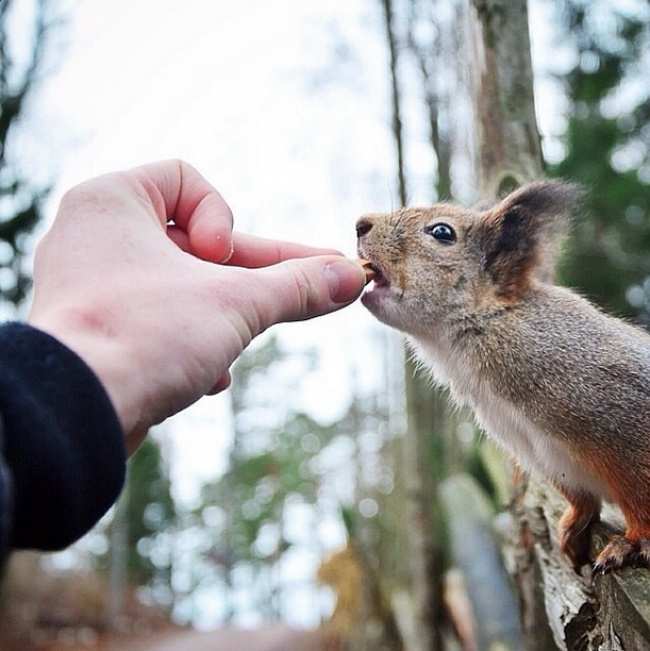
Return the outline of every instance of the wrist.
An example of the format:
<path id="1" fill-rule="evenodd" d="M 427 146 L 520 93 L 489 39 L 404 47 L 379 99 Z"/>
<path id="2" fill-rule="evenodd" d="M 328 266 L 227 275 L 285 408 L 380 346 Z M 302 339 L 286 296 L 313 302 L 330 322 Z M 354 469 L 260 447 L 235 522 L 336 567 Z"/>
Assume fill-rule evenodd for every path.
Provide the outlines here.
<path id="1" fill-rule="evenodd" d="M 32 326 L 42 330 L 52 336 L 79 356 L 93 372 L 99 380 L 107 394 L 117 414 L 127 441 L 127 448 L 132 451 L 130 441 L 134 433 L 144 428 L 140 406 L 138 380 L 135 373 L 129 373 L 129 367 L 125 360 L 132 359 L 133 352 L 118 338 L 112 335 L 96 316 L 87 311 L 72 309 L 63 309 L 47 314 L 32 313 L 26 321 Z"/>

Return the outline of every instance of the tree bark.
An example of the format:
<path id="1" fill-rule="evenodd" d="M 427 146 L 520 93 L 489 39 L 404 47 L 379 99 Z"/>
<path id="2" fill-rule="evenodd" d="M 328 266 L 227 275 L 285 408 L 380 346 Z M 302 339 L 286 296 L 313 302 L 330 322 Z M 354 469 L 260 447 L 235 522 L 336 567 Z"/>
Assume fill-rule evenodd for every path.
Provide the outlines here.
<path id="1" fill-rule="evenodd" d="M 526 0 L 473 0 L 470 9 L 470 39 L 473 46 L 474 108 L 478 142 L 479 192 L 481 199 L 492 200 L 505 194 L 523 183 L 540 177 L 544 171 L 539 134 L 536 122 L 533 89 L 533 79 Z"/>
<path id="2" fill-rule="evenodd" d="M 531 480 L 515 502 L 514 535 L 505 536 L 504 548 L 508 564 L 515 567 L 522 600 L 526 600 L 529 610 L 523 613 L 524 626 L 527 636 L 525 649 L 573 651 L 640 651 L 650 649 L 650 570 L 631 568 L 603 575 L 593 575 L 589 566 L 584 566 L 580 575 L 576 573 L 560 550 L 557 538 L 557 525 L 567 503 L 550 485 Z M 613 507 L 607 506 L 603 513 L 603 523 L 592 528 L 591 557 L 595 557 L 615 530 L 621 532 L 623 523 L 622 515 Z M 539 621 L 543 616 L 548 633 L 542 636 Z"/>

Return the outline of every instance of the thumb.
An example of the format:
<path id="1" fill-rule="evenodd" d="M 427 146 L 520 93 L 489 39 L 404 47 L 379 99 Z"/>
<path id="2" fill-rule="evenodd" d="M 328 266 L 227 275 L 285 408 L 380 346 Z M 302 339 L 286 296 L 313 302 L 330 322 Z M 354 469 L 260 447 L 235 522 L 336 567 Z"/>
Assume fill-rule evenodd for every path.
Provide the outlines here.
<path id="1" fill-rule="evenodd" d="M 340 256 L 319 256 L 292 260 L 248 272 L 255 275 L 257 282 L 251 284 L 253 296 L 249 296 L 255 313 L 255 330 L 262 331 L 275 323 L 288 321 L 303 320 L 335 311 L 349 304 L 359 296 L 365 284 L 365 273 L 360 264 Z"/>

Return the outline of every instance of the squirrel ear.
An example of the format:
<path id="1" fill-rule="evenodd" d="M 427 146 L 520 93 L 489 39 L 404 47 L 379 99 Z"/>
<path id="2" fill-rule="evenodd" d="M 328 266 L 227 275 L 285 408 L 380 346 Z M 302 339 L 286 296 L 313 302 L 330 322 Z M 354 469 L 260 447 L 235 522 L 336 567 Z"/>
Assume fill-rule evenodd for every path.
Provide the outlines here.
<path id="1" fill-rule="evenodd" d="M 583 193 L 578 186 L 557 181 L 541 181 L 526 185 L 510 194 L 498 204 L 481 216 L 480 236 L 484 271 L 489 274 L 503 296 L 515 298 L 524 292 L 533 278 L 548 281 L 552 280 L 554 264 L 561 244 L 570 227 L 570 216 Z"/>

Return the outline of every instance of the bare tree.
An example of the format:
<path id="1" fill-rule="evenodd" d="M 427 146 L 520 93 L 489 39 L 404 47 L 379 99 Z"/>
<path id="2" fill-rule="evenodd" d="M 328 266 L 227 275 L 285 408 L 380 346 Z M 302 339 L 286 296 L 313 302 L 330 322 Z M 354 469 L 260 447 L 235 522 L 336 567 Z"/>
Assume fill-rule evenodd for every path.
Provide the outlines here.
<path id="1" fill-rule="evenodd" d="M 437 0 L 410 0 L 407 36 L 408 47 L 414 57 L 420 76 L 426 110 L 431 148 L 437 163 L 437 172 L 435 182 L 436 200 L 446 200 L 452 197 L 451 180 L 451 144 L 448 131 L 441 123 L 442 114 L 447 108 L 447 97 L 440 92 L 440 72 L 443 54 L 441 26 L 435 17 L 435 10 L 438 4 Z M 429 37 L 423 38 L 418 36 L 419 25 L 427 26 L 426 32 Z"/>
<path id="2" fill-rule="evenodd" d="M 390 87 L 391 95 L 391 113 L 392 131 L 396 148 L 397 160 L 397 182 L 400 203 L 404 207 L 407 203 L 407 192 L 405 172 L 403 128 L 401 114 L 401 100 L 398 71 L 398 46 L 394 23 L 395 19 L 392 0 L 381 0 L 384 16 L 385 33 L 389 54 Z"/>
<path id="3" fill-rule="evenodd" d="M 535 115 L 533 88 L 533 76 L 528 27 L 527 0 L 514 0 L 507 5 L 491 0 L 472 0 L 469 25 L 474 79 L 473 98 L 477 142 L 479 193 L 482 201 L 491 202 L 521 184 L 541 176 L 543 171 L 540 142 Z M 543 609 L 538 608 L 541 596 L 537 587 L 539 577 L 531 560 L 520 556 L 516 575 L 520 592 L 526 649 L 553 649 Z"/>
<path id="4" fill-rule="evenodd" d="M 434 651 L 441 648 L 440 622 L 442 609 L 442 554 L 440 530 L 436 531 L 436 525 L 440 525 L 441 513 L 437 495 L 437 479 L 432 469 L 432 439 L 439 423 L 439 413 L 432 402 L 430 388 L 425 379 L 417 375 L 414 363 L 407 357 L 405 375 L 407 429 L 403 443 L 403 469 L 405 485 L 409 551 L 415 629 L 416 633 L 411 641 L 412 651 Z M 392 118 L 392 129 L 397 155 L 397 180 L 401 207 L 407 203 L 407 193 L 401 113 L 401 100 L 398 71 L 399 55 L 398 40 L 396 35 L 394 11 L 392 0 L 382 0 L 386 39 L 388 45 Z M 437 126 L 437 115 L 433 116 Z"/>
<path id="5" fill-rule="evenodd" d="M 0 269 L 7 270 L 0 285 L 0 298 L 15 304 L 24 299 L 30 279 L 23 266 L 25 252 L 25 237 L 34 227 L 40 218 L 42 204 L 48 189 L 36 188 L 21 175 L 8 149 L 13 131 L 24 115 L 26 102 L 41 77 L 48 38 L 51 31 L 60 21 L 52 16 L 54 4 L 51 0 L 37 0 L 34 10 L 32 45 L 27 61 L 23 61 L 14 56 L 13 39 L 9 29 L 11 12 L 15 4 L 13 0 L 0 0 L 0 197 L 3 201 L 0 210 L 0 240 L 10 246 L 10 254 L 0 262 Z"/>

